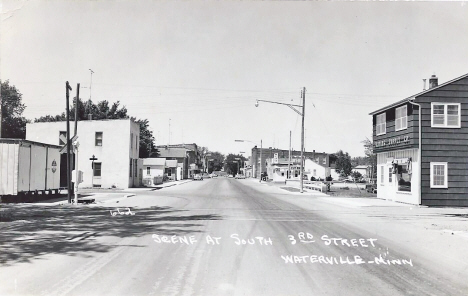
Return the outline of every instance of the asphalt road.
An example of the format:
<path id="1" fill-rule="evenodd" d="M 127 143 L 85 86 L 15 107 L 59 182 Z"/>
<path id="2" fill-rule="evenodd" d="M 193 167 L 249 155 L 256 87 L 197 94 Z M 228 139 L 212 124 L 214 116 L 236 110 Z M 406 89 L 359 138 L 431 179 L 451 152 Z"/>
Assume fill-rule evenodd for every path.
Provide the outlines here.
<path id="1" fill-rule="evenodd" d="M 14 208 L 24 217 L 8 228 L 0 230 L 0 295 L 467 295 L 466 273 L 456 268 L 456 262 L 434 257 L 445 250 L 426 248 L 430 241 L 411 240 L 411 223 L 406 230 L 399 225 L 372 223 L 379 220 L 371 215 L 323 202 L 319 199 L 291 194 L 253 181 L 219 178 L 192 182 L 159 190 L 140 192 L 135 196 L 103 205 L 54 207 L 24 205 Z"/>

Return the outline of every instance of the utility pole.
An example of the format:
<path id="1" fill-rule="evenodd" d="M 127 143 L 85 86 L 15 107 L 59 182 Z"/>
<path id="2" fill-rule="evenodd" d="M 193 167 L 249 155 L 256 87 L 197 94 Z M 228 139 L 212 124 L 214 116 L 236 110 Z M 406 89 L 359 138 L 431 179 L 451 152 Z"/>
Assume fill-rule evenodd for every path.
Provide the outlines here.
<path id="1" fill-rule="evenodd" d="M 302 97 L 303 101 L 302 106 L 302 121 L 301 140 L 301 165 L 300 170 L 301 168 L 300 177 L 300 192 L 303 193 L 303 182 L 304 164 L 304 160 L 303 156 L 304 152 L 304 133 L 305 105 L 305 92 L 306 90 L 304 86 L 302 93 Z"/>
<path id="2" fill-rule="evenodd" d="M 77 134 L 77 130 L 78 112 L 78 105 L 79 95 L 80 87 L 80 83 L 78 83 L 77 86 L 77 91 L 75 103 L 75 119 L 74 136 L 78 135 Z"/>
<path id="3" fill-rule="evenodd" d="M 68 203 L 71 203 L 71 174 L 70 169 L 71 171 L 70 154 L 70 135 L 69 114 L 69 93 L 72 89 L 70 86 L 68 80 L 66 83 L 66 111 L 67 125 L 67 136 L 66 134 L 67 142 L 67 189 Z"/>
<path id="4" fill-rule="evenodd" d="M 91 77 L 90 82 L 90 96 L 89 100 L 91 100 L 91 95 L 92 81 L 92 76 L 94 72 L 91 68 L 90 70 L 89 68 Z"/>
<path id="5" fill-rule="evenodd" d="M 262 149 L 263 151 L 262 146 L 262 138 L 261 140 L 260 155 L 260 182 L 261 180 L 263 171 L 262 170 Z"/>
<path id="6" fill-rule="evenodd" d="M 0 86 L 0 138 L 2 138 L 2 119 L 3 121 L 2 112 L 3 108 L 2 107 L 2 101 L 3 103 L 2 99 L 1 90 L 1 85 Z M 1 81 L 0 83 L 1 84 Z"/>
<path id="7" fill-rule="evenodd" d="M 288 169 L 287 179 L 290 179 L 291 177 L 291 167 L 290 169 L 291 165 L 291 132 L 290 130 L 290 134 L 289 149 L 289 154 Z"/>

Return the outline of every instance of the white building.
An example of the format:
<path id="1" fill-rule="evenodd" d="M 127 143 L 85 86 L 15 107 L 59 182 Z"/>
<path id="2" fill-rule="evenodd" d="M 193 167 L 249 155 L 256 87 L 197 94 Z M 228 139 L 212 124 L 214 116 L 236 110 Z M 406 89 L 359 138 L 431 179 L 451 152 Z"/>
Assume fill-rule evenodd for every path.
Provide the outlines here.
<path id="1" fill-rule="evenodd" d="M 304 175 L 307 175 L 307 179 L 310 180 L 313 178 L 316 180 L 321 179 L 319 180 L 324 180 L 328 177 L 332 175 L 331 169 L 330 167 L 326 167 L 310 159 L 306 159 L 305 161 L 304 170 Z"/>
<path id="2" fill-rule="evenodd" d="M 80 187 L 126 188 L 138 186 L 142 183 L 142 170 L 138 167 L 139 145 L 139 137 L 140 131 L 139 124 L 130 119 L 119 119 L 115 120 L 90 120 L 78 122 L 77 131 L 79 145 L 78 160 L 78 170 L 83 171 L 83 182 Z M 66 135 L 66 122 L 42 122 L 40 123 L 31 123 L 26 125 L 26 139 L 28 140 L 63 146 L 65 143 L 60 138 L 61 135 Z M 73 135 L 74 131 L 74 122 L 70 122 L 70 134 Z M 90 158 L 95 158 L 94 163 Z"/>

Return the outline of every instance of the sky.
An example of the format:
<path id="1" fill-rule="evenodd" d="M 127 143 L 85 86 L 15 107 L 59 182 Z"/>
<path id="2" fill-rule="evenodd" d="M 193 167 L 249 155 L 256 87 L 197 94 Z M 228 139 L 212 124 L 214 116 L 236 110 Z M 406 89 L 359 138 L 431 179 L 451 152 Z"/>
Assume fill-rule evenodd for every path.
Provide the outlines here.
<path id="1" fill-rule="evenodd" d="M 255 107 L 256 99 L 302 105 L 301 90 L 305 87 L 305 150 L 332 153 L 342 150 L 354 157 L 364 155 L 363 140 L 372 137 L 372 118 L 368 113 L 423 91 L 423 80 L 436 74 L 441 84 L 468 73 L 468 6 L 466 2 L 332 2 L 310 1 L 285 2 L 247 1 L 88 1 L 40 0 L 36 1 L 2 0 L 0 31 L 0 80 L 7 80 L 20 91 L 26 108 L 24 116 L 31 121 L 41 116 L 61 114 L 65 109 L 65 81 L 72 86 L 71 97 L 76 95 L 76 85 L 80 83 L 80 98 L 85 100 L 119 102 L 127 108 L 129 115 L 141 119 L 148 119 L 157 145 L 185 143 L 194 143 L 225 154 L 245 152 L 248 157 L 253 145 L 289 149 L 290 131 L 293 150 L 300 150 L 301 136 L 301 116 L 286 106 L 261 102 Z M 234 142 L 241 139 L 247 142 Z"/>

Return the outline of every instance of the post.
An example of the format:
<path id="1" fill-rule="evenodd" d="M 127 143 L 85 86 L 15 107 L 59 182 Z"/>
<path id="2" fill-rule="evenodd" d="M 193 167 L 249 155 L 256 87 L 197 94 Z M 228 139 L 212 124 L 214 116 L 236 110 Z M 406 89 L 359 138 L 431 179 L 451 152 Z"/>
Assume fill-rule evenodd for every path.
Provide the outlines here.
<path id="1" fill-rule="evenodd" d="M 2 106 L 2 102 L 1 87 L 1 80 L 0 83 L 0 138 L 2 138 L 2 108 L 3 110 Z"/>
<path id="2" fill-rule="evenodd" d="M 77 91 L 75 103 L 75 119 L 74 136 L 78 135 L 77 134 L 77 124 L 78 118 L 78 101 L 79 97 L 80 83 L 78 83 L 77 86 Z"/>
<path id="3" fill-rule="evenodd" d="M 304 129 L 305 109 L 305 88 L 304 86 L 302 93 L 303 104 L 302 105 L 302 121 L 301 140 L 301 164 L 300 171 L 301 169 L 300 176 L 300 192 L 303 193 L 303 182 L 304 164 L 304 160 L 303 156 L 304 150 Z"/>
<path id="4" fill-rule="evenodd" d="M 290 179 L 291 177 L 291 171 L 290 167 L 291 163 L 291 132 L 290 130 L 290 134 L 289 149 L 289 154 L 288 169 L 287 179 Z"/>
<path id="5" fill-rule="evenodd" d="M 66 142 L 67 148 L 67 189 L 68 203 L 71 203 L 71 174 L 70 169 L 71 171 L 70 154 L 70 136 L 69 115 L 69 91 L 73 89 L 70 86 L 68 80 L 66 83 L 66 113 L 67 123 L 66 121 L 67 129 L 67 134 L 66 139 L 67 137 L 67 144 Z"/>
<path id="6" fill-rule="evenodd" d="M 263 171 L 262 173 L 262 140 L 261 140 L 260 155 L 260 176 L 259 174 L 260 178 L 260 182 L 261 180 Z"/>
<path id="7" fill-rule="evenodd" d="M 74 201 L 75 205 L 79 204 L 78 203 L 78 193 L 79 179 L 78 160 L 78 143 L 76 142 L 74 146 L 75 154 L 75 185 L 74 196 L 75 194 Z M 79 83 L 78 86 L 79 88 Z"/>

